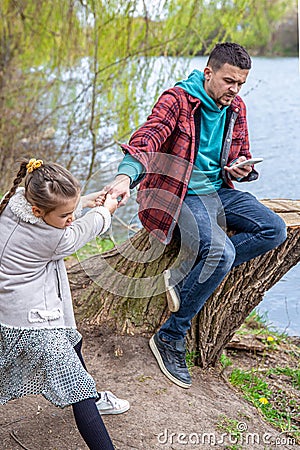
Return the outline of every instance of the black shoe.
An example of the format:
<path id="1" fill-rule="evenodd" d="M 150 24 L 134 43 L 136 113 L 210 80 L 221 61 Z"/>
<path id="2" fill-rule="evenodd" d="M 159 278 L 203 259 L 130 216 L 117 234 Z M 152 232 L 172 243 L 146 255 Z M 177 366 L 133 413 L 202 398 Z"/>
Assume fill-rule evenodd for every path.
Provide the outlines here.
<path id="1" fill-rule="evenodd" d="M 168 342 L 159 338 L 158 333 L 157 333 L 150 339 L 149 344 L 151 349 L 155 357 L 162 372 L 174 383 L 183 388 L 189 388 L 191 385 L 191 378 L 186 364 L 185 355 L 186 352 L 184 340 L 175 340 Z"/>
<path id="2" fill-rule="evenodd" d="M 166 290 L 166 295 L 167 299 L 168 307 L 171 312 L 176 312 L 179 310 L 180 306 L 180 294 L 179 290 L 174 283 L 171 278 L 171 274 L 170 270 L 165 270 L 163 274 Z"/>

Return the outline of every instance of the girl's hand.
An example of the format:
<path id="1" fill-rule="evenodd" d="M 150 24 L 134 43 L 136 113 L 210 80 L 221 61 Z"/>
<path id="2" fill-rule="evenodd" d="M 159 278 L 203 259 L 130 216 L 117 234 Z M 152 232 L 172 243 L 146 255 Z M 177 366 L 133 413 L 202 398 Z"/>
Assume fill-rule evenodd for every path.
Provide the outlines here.
<path id="1" fill-rule="evenodd" d="M 105 201 L 105 197 L 106 195 L 104 191 L 100 191 L 92 193 L 91 193 L 81 197 L 82 205 L 83 208 L 89 207 L 87 208 L 93 208 L 97 206 L 103 206 L 103 205 Z"/>
<path id="2" fill-rule="evenodd" d="M 106 197 L 103 206 L 107 208 L 112 215 L 116 210 L 118 206 L 118 202 L 117 199 L 111 198 L 113 197 L 109 194 L 106 194 Z"/>

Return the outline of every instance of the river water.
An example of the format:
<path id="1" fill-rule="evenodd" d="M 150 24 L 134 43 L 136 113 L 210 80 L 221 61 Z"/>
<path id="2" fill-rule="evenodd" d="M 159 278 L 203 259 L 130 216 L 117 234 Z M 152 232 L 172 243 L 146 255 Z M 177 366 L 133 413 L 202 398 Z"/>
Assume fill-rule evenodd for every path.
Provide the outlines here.
<path id="1" fill-rule="evenodd" d="M 247 105 L 252 156 L 263 157 L 264 161 L 257 166 L 261 176 L 256 182 L 239 184 L 238 188 L 249 191 L 259 198 L 277 198 L 300 199 L 300 88 L 299 65 L 297 58 L 253 58 L 253 67 L 250 73 L 246 84 L 240 92 Z M 276 330 L 292 335 L 300 335 L 300 264 L 287 274 L 267 293 L 257 309 Z M 122 157 L 118 150 L 110 150 L 109 154 L 103 155 L 101 166 L 95 175 L 95 180 L 99 186 L 106 184 L 114 175 L 118 164 Z M 120 209 L 113 224 L 113 232 L 116 236 L 122 233 L 118 220 L 118 216 L 126 222 L 138 223 L 136 218 L 137 206 L 133 196 L 125 207 Z M 186 77 L 195 68 L 201 70 L 205 67 L 206 58 L 200 57 L 185 61 L 179 72 L 173 73 L 173 77 L 165 87 L 170 87 L 178 80 Z M 145 117 L 151 110 L 145 112 Z"/>

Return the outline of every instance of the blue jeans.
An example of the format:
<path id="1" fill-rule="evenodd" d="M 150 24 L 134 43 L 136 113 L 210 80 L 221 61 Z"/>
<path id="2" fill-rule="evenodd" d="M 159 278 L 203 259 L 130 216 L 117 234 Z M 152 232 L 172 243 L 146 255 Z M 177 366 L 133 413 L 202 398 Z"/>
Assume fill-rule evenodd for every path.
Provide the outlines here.
<path id="1" fill-rule="evenodd" d="M 170 318 L 164 323 L 159 332 L 160 337 L 169 340 L 183 339 L 191 325 L 191 320 L 201 309 L 206 301 L 219 285 L 231 268 L 260 255 L 280 245 L 286 238 L 286 227 L 284 221 L 275 213 L 263 205 L 250 193 L 222 187 L 217 193 L 202 196 L 192 195 L 186 196 L 180 215 L 176 232 L 180 231 L 181 245 L 185 250 L 179 253 L 185 254 L 177 269 L 172 269 L 171 273 L 180 291 L 181 303 L 179 311 L 171 314 Z M 228 238 L 226 229 L 233 230 L 237 233 Z"/>

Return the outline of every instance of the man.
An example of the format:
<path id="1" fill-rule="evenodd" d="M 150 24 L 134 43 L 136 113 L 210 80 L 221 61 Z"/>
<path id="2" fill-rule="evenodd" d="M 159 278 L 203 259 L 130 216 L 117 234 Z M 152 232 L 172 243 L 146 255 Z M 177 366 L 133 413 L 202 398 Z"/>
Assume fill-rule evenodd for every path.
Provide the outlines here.
<path id="1" fill-rule="evenodd" d="M 250 158 L 245 104 L 238 94 L 248 75 L 251 65 L 250 56 L 244 48 L 234 43 L 216 44 L 203 71 L 194 70 L 189 77 L 163 93 L 155 105 L 145 124 L 132 135 L 128 145 L 122 145 L 125 156 L 119 167 L 117 176 L 107 191 L 121 198 L 120 205 L 125 204 L 130 194 L 130 188 L 140 183 L 138 195 L 140 220 L 145 228 L 162 242 L 168 244 L 172 238 L 180 238 L 182 246 L 187 249 L 188 256 L 175 267 L 165 272 L 164 276 L 169 307 L 173 312 L 161 328 L 150 340 L 150 347 L 162 371 L 171 381 L 184 388 L 190 387 L 191 379 L 185 360 L 185 336 L 192 320 L 232 267 L 247 261 L 276 247 L 286 239 L 286 227 L 281 218 L 264 206 L 251 194 L 234 189 L 233 181 L 243 182 L 257 179 L 258 175 L 252 164 L 237 168 L 237 164 Z M 229 238 L 225 229 L 235 230 L 234 234 Z"/>

